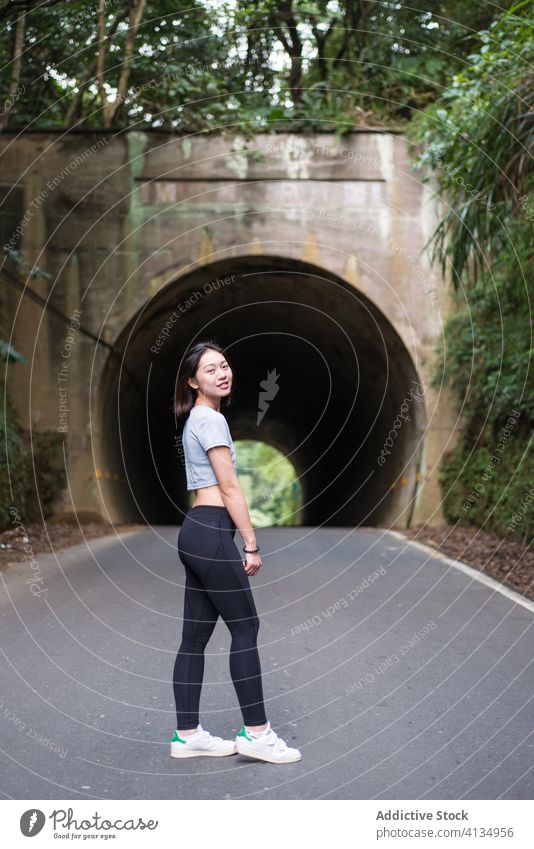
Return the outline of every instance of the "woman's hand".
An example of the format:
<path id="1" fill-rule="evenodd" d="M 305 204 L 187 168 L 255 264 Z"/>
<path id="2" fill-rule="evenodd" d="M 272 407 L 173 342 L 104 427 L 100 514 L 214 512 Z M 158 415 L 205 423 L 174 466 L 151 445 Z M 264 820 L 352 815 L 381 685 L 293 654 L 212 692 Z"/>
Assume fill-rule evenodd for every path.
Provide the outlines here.
<path id="1" fill-rule="evenodd" d="M 259 553 L 247 554 L 246 552 L 245 556 L 245 560 L 243 563 L 247 575 L 255 575 L 258 571 L 262 564 L 261 557 L 260 559 Z"/>

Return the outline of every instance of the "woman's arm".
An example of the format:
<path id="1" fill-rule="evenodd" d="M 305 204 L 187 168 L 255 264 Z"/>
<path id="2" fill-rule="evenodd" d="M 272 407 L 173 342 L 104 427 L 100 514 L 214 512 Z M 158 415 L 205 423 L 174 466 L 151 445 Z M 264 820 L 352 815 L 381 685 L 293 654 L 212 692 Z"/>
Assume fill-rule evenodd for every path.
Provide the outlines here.
<path id="1" fill-rule="evenodd" d="M 207 452 L 218 483 L 222 499 L 242 538 L 246 548 L 252 549 L 257 547 L 256 538 L 243 491 L 238 479 L 229 448 L 225 446 L 215 446 Z"/>

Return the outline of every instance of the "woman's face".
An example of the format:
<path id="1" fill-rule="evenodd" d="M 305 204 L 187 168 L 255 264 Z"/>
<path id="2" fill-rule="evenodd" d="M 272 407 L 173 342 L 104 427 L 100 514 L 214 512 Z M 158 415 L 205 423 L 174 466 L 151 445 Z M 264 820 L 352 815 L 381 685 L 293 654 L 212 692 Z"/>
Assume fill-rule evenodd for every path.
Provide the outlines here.
<path id="1" fill-rule="evenodd" d="M 193 382 L 197 384 L 199 392 L 206 397 L 218 399 L 228 396 L 231 392 L 233 375 L 229 365 L 222 353 L 209 349 L 204 352 L 200 359 L 198 367 Z"/>

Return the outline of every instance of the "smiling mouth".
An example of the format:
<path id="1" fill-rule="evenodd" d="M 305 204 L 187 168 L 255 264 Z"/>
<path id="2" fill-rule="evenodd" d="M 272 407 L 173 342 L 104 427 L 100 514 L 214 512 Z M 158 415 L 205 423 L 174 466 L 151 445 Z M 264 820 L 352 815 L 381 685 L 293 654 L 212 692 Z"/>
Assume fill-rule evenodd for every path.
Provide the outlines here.
<path id="1" fill-rule="evenodd" d="M 219 384 L 219 388 L 227 388 L 229 384 L 230 383 L 226 382 L 222 384 Z"/>

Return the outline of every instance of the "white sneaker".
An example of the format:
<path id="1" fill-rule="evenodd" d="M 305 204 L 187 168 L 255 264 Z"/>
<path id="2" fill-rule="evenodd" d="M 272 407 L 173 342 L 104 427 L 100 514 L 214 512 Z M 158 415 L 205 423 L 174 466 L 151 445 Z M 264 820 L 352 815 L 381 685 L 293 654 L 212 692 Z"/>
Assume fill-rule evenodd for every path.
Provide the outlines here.
<path id="1" fill-rule="evenodd" d="M 178 758 L 188 758 L 200 756 L 223 756 L 235 754 L 237 750 L 234 740 L 225 740 L 218 736 L 213 736 L 199 724 L 195 733 L 191 735 L 186 735 L 185 740 L 180 737 L 177 730 L 174 731 L 171 742 L 171 756 Z"/>
<path id="2" fill-rule="evenodd" d="M 252 737 L 243 725 L 236 737 L 237 753 L 253 758 L 273 763 L 285 763 L 297 761 L 301 759 L 301 753 L 298 749 L 289 747 L 273 730 L 268 721 L 266 731 L 259 737 Z"/>

